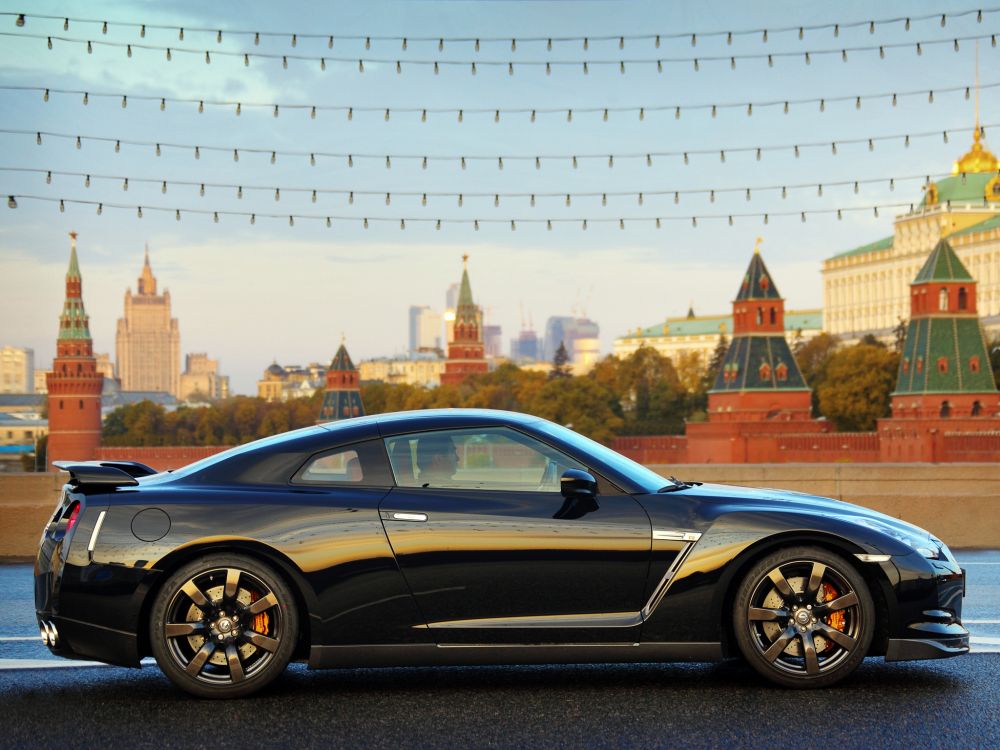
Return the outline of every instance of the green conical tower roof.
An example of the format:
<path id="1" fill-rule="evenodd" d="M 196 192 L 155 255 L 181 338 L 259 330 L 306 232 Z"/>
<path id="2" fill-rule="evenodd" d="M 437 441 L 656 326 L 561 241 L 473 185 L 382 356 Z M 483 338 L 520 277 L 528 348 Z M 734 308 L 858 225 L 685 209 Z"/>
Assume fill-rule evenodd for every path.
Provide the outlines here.
<path id="1" fill-rule="evenodd" d="M 468 255 L 463 255 L 463 271 L 461 279 L 459 293 L 456 310 L 456 322 L 460 322 L 468 324 L 478 324 L 478 312 L 472 295 L 467 266 Z"/>
<path id="2" fill-rule="evenodd" d="M 76 233 L 71 231 L 71 255 L 65 279 L 66 289 L 64 305 L 60 320 L 58 340 L 88 340 L 92 338 L 89 330 L 89 318 L 86 313 L 82 298 L 82 280 L 76 250 Z"/>
<path id="3" fill-rule="evenodd" d="M 918 284 L 930 282 L 966 282 L 973 281 L 973 278 L 956 254 L 948 241 L 942 238 L 938 243 L 911 284 Z"/>

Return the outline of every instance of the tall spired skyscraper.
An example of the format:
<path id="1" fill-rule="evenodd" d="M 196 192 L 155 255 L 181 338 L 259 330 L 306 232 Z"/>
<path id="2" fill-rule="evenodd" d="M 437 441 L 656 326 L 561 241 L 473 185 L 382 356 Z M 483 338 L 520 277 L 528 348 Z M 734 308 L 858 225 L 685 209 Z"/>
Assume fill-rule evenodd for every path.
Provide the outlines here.
<path id="1" fill-rule="evenodd" d="M 65 301 L 61 316 L 57 341 L 57 351 L 52 370 L 47 376 L 49 433 L 47 452 L 47 460 L 50 466 L 55 460 L 94 460 L 101 440 L 101 399 L 103 375 L 97 371 L 89 328 L 89 320 L 82 300 L 82 281 L 76 251 L 76 232 L 71 232 L 71 255 L 65 281 Z"/>
<path id="2" fill-rule="evenodd" d="M 180 338 L 178 320 L 171 317 L 171 304 L 169 290 L 157 295 L 157 282 L 151 270 L 147 245 L 143 269 L 138 281 L 138 292 L 134 294 L 128 289 L 125 294 L 124 317 L 118 320 L 116 343 L 116 360 L 117 372 L 123 391 L 160 391 L 179 396 L 180 360 Z"/>

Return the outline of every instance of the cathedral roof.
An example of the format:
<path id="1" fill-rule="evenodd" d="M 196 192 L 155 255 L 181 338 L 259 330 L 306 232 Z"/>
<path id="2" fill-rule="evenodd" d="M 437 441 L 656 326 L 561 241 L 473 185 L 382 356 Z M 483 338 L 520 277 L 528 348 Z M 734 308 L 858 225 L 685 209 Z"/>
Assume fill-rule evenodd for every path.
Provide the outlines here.
<path id="1" fill-rule="evenodd" d="M 341 343 L 330 365 L 329 370 L 334 371 L 352 371 L 356 369 L 346 349 L 345 345 Z"/>
<path id="2" fill-rule="evenodd" d="M 850 250 L 838 253 L 827 260 L 831 260 L 883 250 L 890 249 L 893 245 L 894 236 L 890 236 L 871 243 L 866 244 Z"/>
<path id="3" fill-rule="evenodd" d="M 474 305 L 467 268 L 464 266 L 460 285 L 460 289 L 457 304 L 458 306 L 467 305 Z"/>
<path id="4" fill-rule="evenodd" d="M 981 142 L 982 130 L 977 121 L 973 136 L 973 144 L 970 150 L 959 159 L 953 166 L 953 173 L 996 173 L 1000 165 L 995 155 L 985 148 Z"/>
<path id="5" fill-rule="evenodd" d="M 989 231 L 995 229 L 1000 228 L 1000 214 L 997 215 L 978 223 L 952 233 L 948 236 L 952 238 L 976 233 Z"/>
<path id="6" fill-rule="evenodd" d="M 71 255 L 66 276 L 67 279 L 80 279 L 81 275 L 79 267 L 75 241 L 75 234 L 71 246 Z"/>
<path id="7" fill-rule="evenodd" d="M 932 282 L 961 281 L 973 281 L 972 276 L 962 263 L 947 240 L 941 239 L 935 247 L 912 283 L 917 284 Z"/>
<path id="8" fill-rule="evenodd" d="M 991 202 L 1000 201 L 1000 195 L 994 195 L 992 189 L 987 196 L 987 189 L 991 187 L 997 175 L 995 171 L 991 173 L 961 173 L 944 178 L 935 183 L 933 190 L 927 190 L 921 203 L 922 206 L 946 203 L 982 203 L 987 200 Z"/>
<path id="9" fill-rule="evenodd" d="M 759 252 L 755 251 L 748 268 L 736 298 L 737 301 L 768 299 L 780 299 L 781 297 Z"/>

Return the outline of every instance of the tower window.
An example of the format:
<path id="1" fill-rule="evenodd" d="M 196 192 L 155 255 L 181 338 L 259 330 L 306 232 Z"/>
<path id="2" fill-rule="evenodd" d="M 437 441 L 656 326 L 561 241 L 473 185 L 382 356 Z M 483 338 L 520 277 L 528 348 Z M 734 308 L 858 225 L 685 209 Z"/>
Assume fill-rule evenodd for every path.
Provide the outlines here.
<path id="1" fill-rule="evenodd" d="M 769 364 L 763 361 L 759 368 L 759 375 L 761 380 L 770 380 L 771 376 L 771 368 Z"/>
<path id="2" fill-rule="evenodd" d="M 965 287 L 960 287 L 958 293 L 958 309 L 963 310 L 967 309 L 968 300 L 967 299 L 967 291 Z"/>
<path id="3" fill-rule="evenodd" d="M 945 418 L 950 417 L 951 411 L 951 407 L 949 401 L 946 400 L 941 403 L 939 415 L 940 417 Z"/>
<path id="4" fill-rule="evenodd" d="M 974 374 L 980 372 L 980 361 L 979 357 L 974 355 L 969 360 L 969 368 L 970 372 Z"/>
<path id="5" fill-rule="evenodd" d="M 78 401 L 79 405 L 79 409 L 81 409 L 81 411 L 84 407 L 84 403 L 82 399 L 81 399 Z"/>
<path id="6" fill-rule="evenodd" d="M 941 288 L 939 292 L 939 311 L 947 311 L 949 303 L 948 298 L 948 290 L 945 288 Z"/>
<path id="7" fill-rule="evenodd" d="M 937 368 L 939 373 L 944 374 L 948 372 L 948 357 L 939 357 L 937 361 Z"/>
<path id="8" fill-rule="evenodd" d="M 776 309 L 771 306 L 769 314 L 770 324 L 774 325 L 776 322 Z"/>
<path id="9" fill-rule="evenodd" d="M 763 323 L 763 311 L 762 307 L 758 306 L 756 313 L 756 323 L 759 325 Z"/>
<path id="10" fill-rule="evenodd" d="M 61 411 L 64 407 L 64 401 L 62 400 L 59 401 L 59 407 Z"/>
<path id="11" fill-rule="evenodd" d="M 973 402 L 971 409 L 971 416 L 975 417 L 980 415 L 982 410 L 982 406 L 980 401 L 977 400 Z"/>

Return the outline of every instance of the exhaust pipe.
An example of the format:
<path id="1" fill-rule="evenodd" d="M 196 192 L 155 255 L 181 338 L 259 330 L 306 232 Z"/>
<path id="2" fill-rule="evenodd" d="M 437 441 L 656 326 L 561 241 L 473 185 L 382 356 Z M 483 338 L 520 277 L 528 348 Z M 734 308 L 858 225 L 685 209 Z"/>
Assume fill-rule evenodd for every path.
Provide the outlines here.
<path id="1" fill-rule="evenodd" d="M 44 644 L 50 648 L 57 648 L 59 644 L 59 635 L 56 627 L 52 622 L 46 621 L 42 621 L 40 627 L 40 634 Z"/>

